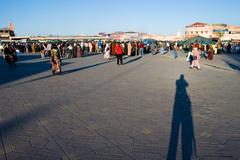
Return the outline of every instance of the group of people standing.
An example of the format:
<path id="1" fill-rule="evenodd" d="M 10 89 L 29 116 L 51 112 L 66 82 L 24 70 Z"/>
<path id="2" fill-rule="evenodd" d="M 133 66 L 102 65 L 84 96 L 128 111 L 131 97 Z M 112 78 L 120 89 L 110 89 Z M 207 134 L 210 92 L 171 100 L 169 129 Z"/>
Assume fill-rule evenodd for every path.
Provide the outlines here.
<path id="1" fill-rule="evenodd" d="M 112 55 L 116 55 L 116 46 L 120 43 L 116 41 L 102 41 L 98 40 L 100 41 L 85 41 L 71 42 L 73 43 L 67 42 L 57 43 L 57 47 L 60 53 L 61 58 L 62 57 L 73 58 L 82 57 L 85 53 L 89 54 L 96 53 L 103 53 L 105 54 L 104 59 L 109 59 L 111 54 Z M 131 41 L 127 42 L 121 42 L 120 44 L 122 48 L 122 51 L 124 55 L 132 56 L 137 55 L 143 55 L 144 53 L 144 43 L 140 41 Z M 41 52 L 41 57 L 44 58 L 45 56 L 49 56 L 52 43 L 40 43 L 39 45 L 38 43 L 39 49 L 40 54 Z"/>
<path id="2" fill-rule="evenodd" d="M 104 59 L 110 60 L 109 59 L 111 55 L 118 57 L 117 58 L 117 62 L 118 66 L 119 64 L 123 65 L 123 55 L 127 55 L 128 57 L 132 56 L 136 56 L 140 55 L 143 56 L 144 54 L 144 46 L 143 42 L 125 42 L 119 43 L 121 42 L 117 42 L 113 41 L 115 42 L 110 42 L 106 43 L 106 45 L 104 51 Z"/>
<path id="3" fill-rule="evenodd" d="M 104 47 L 104 52 L 106 52 L 108 48 L 110 50 L 110 54 L 112 55 L 116 55 L 117 54 L 117 50 L 116 46 L 120 45 L 122 48 L 122 50 L 123 54 L 128 56 L 143 55 L 144 53 L 144 43 L 141 41 L 134 41 L 122 42 L 112 41 L 108 41 Z"/>
<path id="4" fill-rule="evenodd" d="M 212 45 L 202 45 L 197 43 L 193 44 L 193 42 L 189 47 L 189 51 L 187 56 L 186 61 L 189 61 L 190 63 L 190 69 L 197 68 L 198 70 L 201 69 L 200 64 L 200 59 L 203 58 L 204 58 L 208 60 L 213 60 L 213 55 L 214 57 L 215 52 Z"/>

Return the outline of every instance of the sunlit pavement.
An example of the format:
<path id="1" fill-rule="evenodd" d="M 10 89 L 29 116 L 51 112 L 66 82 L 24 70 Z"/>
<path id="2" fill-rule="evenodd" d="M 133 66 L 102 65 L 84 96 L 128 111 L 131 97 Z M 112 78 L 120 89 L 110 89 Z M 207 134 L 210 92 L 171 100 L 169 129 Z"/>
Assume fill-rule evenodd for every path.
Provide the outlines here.
<path id="1" fill-rule="evenodd" d="M 21 56 L 16 68 L 10 68 L 0 59 L 0 129 L 1 136 L 0 145 L 0 159 L 7 160 L 56 160 L 139 160 L 179 159 L 220 160 L 240 160 L 240 106 L 240 84 L 240 77 L 239 56 L 217 55 L 213 61 L 202 61 L 202 70 L 189 69 L 189 64 L 185 60 L 184 54 L 175 60 L 171 56 L 149 55 L 142 57 L 132 57 L 124 59 L 124 65 L 116 65 L 116 60 L 104 61 L 102 55 L 67 60 L 63 60 L 62 75 L 51 76 L 49 59 L 41 60 L 39 55 Z"/>

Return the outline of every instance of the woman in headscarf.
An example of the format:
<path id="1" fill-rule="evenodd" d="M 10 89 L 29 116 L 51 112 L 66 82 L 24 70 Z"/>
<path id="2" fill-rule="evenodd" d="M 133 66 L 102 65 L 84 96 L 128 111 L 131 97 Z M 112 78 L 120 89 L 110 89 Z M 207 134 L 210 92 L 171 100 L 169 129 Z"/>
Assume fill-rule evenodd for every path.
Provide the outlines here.
<path id="1" fill-rule="evenodd" d="M 208 51 L 207 59 L 210 60 L 214 59 L 213 58 L 214 50 L 211 44 Z"/>
<path id="2" fill-rule="evenodd" d="M 200 62 L 199 64 L 200 56 L 199 45 L 198 44 L 194 44 L 194 47 L 192 51 L 193 55 L 193 59 L 192 64 L 190 68 L 193 69 L 195 66 L 199 71 L 200 67 Z"/>
<path id="3" fill-rule="evenodd" d="M 57 74 L 57 73 L 61 74 L 61 63 L 60 54 L 58 49 L 56 45 L 55 44 L 53 45 L 52 46 L 50 57 L 50 61 L 52 65 L 52 72 L 53 74 Z"/>
<path id="4" fill-rule="evenodd" d="M 36 51 L 35 43 L 33 43 L 32 46 L 32 53 L 35 53 Z"/>

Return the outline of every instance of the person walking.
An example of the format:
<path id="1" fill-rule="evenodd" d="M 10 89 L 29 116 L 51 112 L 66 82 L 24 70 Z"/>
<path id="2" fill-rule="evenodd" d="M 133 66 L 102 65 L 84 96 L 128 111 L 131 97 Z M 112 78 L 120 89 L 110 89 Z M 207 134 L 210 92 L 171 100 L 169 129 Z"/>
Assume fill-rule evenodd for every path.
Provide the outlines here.
<path id="1" fill-rule="evenodd" d="M 236 47 L 236 53 L 239 54 L 240 54 L 240 43 L 238 43 Z"/>
<path id="2" fill-rule="evenodd" d="M 72 53 L 74 59 L 75 58 L 77 57 L 77 44 L 75 42 L 73 45 L 73 55 Z"/>
<path id="3" fill-rule="evenodd" d="M 117 43 L 115 49 L 117 60 L 117 65 L 119 65 L 119 62 L 122 66 L 123 64 L 123 60 L 122 56 L 123 52 L 122 45 L 121 47 L 120 43 Z"/>
<path id="4" fill-rule="evenodd" d="M 207 57 L 208 60 L 212 60 L 213 58 L 214 52 L 214 50 L 211 44 L 209 47 L 209 48 L 208 52 Z"/>
<path id="5" fill-rule="evenodd" d="M 46 44 L 41 44 L 41 52 L 40 50 L 41 59 L 44 59 L 45 57 L 45 55 L 47 48 L 45 45 Z"/>
<path id="6" fill-rule="evenodd" d="M 218 41 L 217 46 L 217 54 L 221 54 L 222 46 L 220 42 L 221 41 Z"/>
<path id="7" fill-rule="evenodd" d="M 128 54 L 127 54 L 129 58 L 131 56 L 132 50 L 132 46 L 130 41 L 128 44 Z"/>
<path id="8" fill-rule="evenodd" d="M 0 42 L 0 55 L 2 55 L 3 51 L 4 48 L 2 44 Z"/>
<path id="9" fill-rule="evenodd" d="M 230 54 L 231 54 L 231 46 L 230 42 L 227 46 L 227 53 Z"/>
<path id="10" fill-rule="evenodd" d="M 99 53 L 98 41 L 97 43 L 96 41 L 95 46 L 95 52 L 98 53 Z"/>
<path id="11" fill-rule="evenodd" d="M 140 55 L 143 56 L 144 54 L 144 46 L 143 42 L 140 42 L 139 49 L 140 47 Z"/>
<path id="12" fill-rule="evenodd" d="M 69 58 L 73 58 L 73 45 L 72 44 L 68 44 L 70 45 L 66 48 L 68 48 L 68 52 L 67 56 L 68 60 Z"/>
<path id="13" fill-rule="evenodd" d="M 188 54 L 186 60 L 187 61 L 190 63 L 190 68 L 192 65 L 193 59 L 193 55 L 192 50 L 193 52 L 194 45 L 192 42 L 190 46 L 189 45 Z"/>
<path id="14" fill-rule="evenodd" d="M 116 55 L 116 49 L 115 51 L 116 47 L 116 43 L 117 42 L 113 41 L 111 47 L 111 51 L 112 55 L 116 56 L 114 55 Z"/>
<path id="15" fill-rule="evenodd" d="M 81 49 L 80 44 L 77 44 L 77 56 L 79 59 L 82 55 L 81 52 Z"/>
<path id="16" fill-rule="evenodd" d="M 201 69 L 200 66 L 199 59 L 200 61 L 200 56 L 199 45 L 197 44 L 195 44 L 192 52 L 193 54 L 193 60 L 192 64 L 190 68 L 193 69 L 193 68 L 197 68 L 198 70 Z"/>
<path id="17" fill-rule="evenodd" d="M 32 47 L 32 53 L 35 53 L 36 51 L 36 47 L 34 42 L 31 47 Z"/>
<path id="18" fill-rule="evenodd" d="M 89 41 L 88 45 L 89 47 L 89 53 L 92 53 L 93 51 L 93 46 L 91 42 Z"/>
<path id="19" fill-rule="evenodd" d="M 171 52 L 172 52 L 172 56 L 175 60 L 178 56 L 179 46 L 175 44 L 174 46 L 173 44 L 173 48 Z"/>
<path id="20" fill-rule="evenodd" d="M 50 56 L 51 48 L 52 48 L 52 44 L 49 43 L 48 42 L 47 47 L 45 54 L 46 56 Z"/>
<path id="21" fill-rule="evenodd" d="M 105 51 L 104 55 L 104 59 L 109 60 L 110 56 L 110 48 L 108 47 Z"/>
<path id="22" fill-rule="evenodd" d="M 139 45 L 137 41 L 136 40 L 134 47 L 135 45 L 135 56 L 138 56 L 139 54 Z"/>
<path id="23" fill-rule="evenodd" d="M 82 40 L 80 44 L 81 50 L 83 53 L 81 54 L 83 54 L 85 49 L 84 46 L 84 42 Z"/>
<path id="24" fill-rule="evenodd" d="M 52 74 L 61 74 L 61 60 L 59 51 L 56 45 L 54 45 L 56 44 L 52 45 L 52 47 L 50 55 L 50 61 L 52 65 Z"/>
<path id="25" fill-rule="evenodd" d="M 99 39 L 98 44 L 98 49 L 99 53 L 102 53 L 102 43 Z"/>

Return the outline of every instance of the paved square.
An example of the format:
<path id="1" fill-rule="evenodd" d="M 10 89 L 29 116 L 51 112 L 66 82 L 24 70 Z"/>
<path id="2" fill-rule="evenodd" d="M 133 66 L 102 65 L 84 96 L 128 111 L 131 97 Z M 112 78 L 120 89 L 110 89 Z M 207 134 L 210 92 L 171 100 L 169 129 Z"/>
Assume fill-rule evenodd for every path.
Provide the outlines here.
<path id="1" fill-rule="evenodd" d="M 117 66 L 115 60 L 107 62 L 103 60 L 102 55 L 91 56 L 79 59 L 63 60 L 63 74 L 58 76 L 51 76 L 49 60 L 40 60 L 39 55 L 22 55 L 16 69 L 8 68 L 1 58 L 0 63 L 0 145 L 0 160 L 7 160 L 112 160 L 140 160 L 179 159 L 218 160 L 240 160 L 240 154 L 240 113 L 240 56 L 219 55 L 209 62 L 203 60 L 202 70 L 189 70 L 189 64 L 181 57 L 175 60 L 167 56 L 147 55 L 141 58 L 131 57 L 124 60 L 125 65 Z"/>

